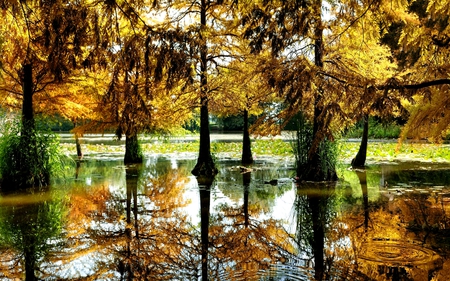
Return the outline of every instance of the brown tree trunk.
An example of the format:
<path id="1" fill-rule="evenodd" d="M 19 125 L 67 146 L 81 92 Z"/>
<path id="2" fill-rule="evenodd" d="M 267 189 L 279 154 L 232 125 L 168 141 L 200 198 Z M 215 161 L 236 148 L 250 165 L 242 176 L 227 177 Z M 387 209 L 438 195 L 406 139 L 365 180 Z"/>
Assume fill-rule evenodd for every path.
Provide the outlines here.
<path id="1" fill-rule="evenodd" d="M 35 126 L 34 122 L 33 103 L 33 81 L 32 68 L 32 64 L 25 64 L 23 67 L 23 91 L 22 114 L 22 132 L 24 137 L 28 136 L 34 133 Z"/>
<path id="2" fill-rule="evenodd" d="M 244 114 L 243 119 L 244 122 L 243 127 L 244 125 L 243 132 L 243 139 L 242 152 L 242 156 L 241 163 L 244 165 L 253 163 L 252 151 L 251 150 L 251 143 L 249 131 L 248 122 L 248 110 L 244 110 Z"/>
<path id="3" fill-rule="evenodd" d="M 369 119 L 368 115 L 367 114 L 366 116 L 363 117 L 364 125 L 363 129 L 363 133 L 360 146 L 357 155 L 353 158 L 351 163 L 352 167 L 356 168 L 357 167 L 364 167 L 366 159 L 368 142 Z"/>
<path id="4" fill-rule="evenodd" d="M 321 116 L 323 112 L 323 90 L 320 86 L 316 91 L 314 103 L 313 129 L 312 144 L 310 151 L 308 153 L 308 159 L 306 165 L 306 172 L 300 177 L 302 180 L 313 181 L 321 181 L 336 180 L 337 178 L 335 170 L 323 171 L 319 151 L 319 144 L 324 141 L 321 131 L 323 130 L 324 125 Z M 320 68 L 323 68 L 323 52 L 324 48 L 323 43 L 323 27 L 321 17 L 322 0 L 316 0 L 313 4 L 314 14 L 315 14 L 314 41 L 315 65 Z"/>
<path id="5" fill-rule="evenodd" d="M 214 175 L 218 173 L 211 155 L 210 146 L 209 112 L 208 107 L 208 92 L 207 69 L 207 54 L 208 50 L 207 45 L 206 38 L 203 38 L 202 32 L 206 27 L 206 15 L 207 5 L 206 0 L 201 0 L 201 10 L 200 15 L 201 25 L 200 38 L 202 41 L 202 45 L 200 49 L 200 100 L 201 104 L 200 115 L 200 143 L 198 160 L 196 165 L 192 171 L 192 175 L 199 176 L 214 177 Z"/>
<path id="6" fill-rule="evenodd" d="M 77 154 L 78 160 L 81 160 L 83 157 L 83 155 L 81 147 L 80 139 L 80 134 L 79 134 L 75 132 L 74 134 L 76 147 Z M 75 121 L 73 121 L 73 126 L 75 127 L 77 126 L 77 122 Z"/>

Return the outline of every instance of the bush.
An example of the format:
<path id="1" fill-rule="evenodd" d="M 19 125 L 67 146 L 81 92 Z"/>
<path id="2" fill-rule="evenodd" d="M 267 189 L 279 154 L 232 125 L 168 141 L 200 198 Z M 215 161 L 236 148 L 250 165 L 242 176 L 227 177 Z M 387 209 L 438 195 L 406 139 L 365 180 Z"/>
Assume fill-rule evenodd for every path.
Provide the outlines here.
<path id="1" fill-rule="evenodd" d="M 369 130 L 368 134 L 369 138 L 374 139 L 387 139 L 398 138 L 400 134 L 402 127 L 401 122 L 394 120 L 390 122 L 385 122 L 373 117 L 369 117 Z M 346 138 L 361 138 L 363 131 L 363 121 L 357 123 L 354 127 L 350 129 L 344 134 Z"/>
<path id="2" fill-rule="evenodd" d="M 334 180 L 336 175 L 336 167 L 338 151 L 336 143 L 327 139 L 322 140 L 317 149 L 316 153 L 318 157 L 318 162 L 315 167 L 311 167 L 311 162 L 310 162 L 312 155 L 309 155 L 311 147 L 313 144 L 313 131 L 312 124 L 306 119 L 304 115 L 300 112 L 293 118 L 292 123 L 296 132 L 292 142 L 292 146 L 296 160 L 296 165 L 297 175 L 299 179 L 314 180 Z M 314 179 L 310 177 L 314 173 Z"/>
<path id="3" fill-rule="evenodd" d="M 43 187 L 49 185 L 51 175 L 57 172 L 61 165 L 59 149 L 59 143 L 56 136 L 50 132 L 35 131 L 23 133 L 22 126 L 16 120 L 5 124 L 1 132 L 2 136 L 0 139 L 0 173 L 2 180 L 2 190 L 22 189 L 32 187 Z"/>

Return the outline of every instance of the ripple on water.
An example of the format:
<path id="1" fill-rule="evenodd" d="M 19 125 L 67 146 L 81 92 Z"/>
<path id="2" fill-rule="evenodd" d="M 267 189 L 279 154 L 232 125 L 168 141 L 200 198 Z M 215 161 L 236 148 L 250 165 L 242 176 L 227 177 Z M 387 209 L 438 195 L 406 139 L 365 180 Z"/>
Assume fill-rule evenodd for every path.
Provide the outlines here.
<path id="1" fill-rule="evenodd" d="M 374 240 L 365 244 L 361 249 L 359 258 L 365 260 L 373 262 L 380 263 L 387 265 L 415 266 L 419 265 L 430 264 L 440 259 L 440 256 L 432 250 L 416 244 L 415 243 L 392 240 Z"/>

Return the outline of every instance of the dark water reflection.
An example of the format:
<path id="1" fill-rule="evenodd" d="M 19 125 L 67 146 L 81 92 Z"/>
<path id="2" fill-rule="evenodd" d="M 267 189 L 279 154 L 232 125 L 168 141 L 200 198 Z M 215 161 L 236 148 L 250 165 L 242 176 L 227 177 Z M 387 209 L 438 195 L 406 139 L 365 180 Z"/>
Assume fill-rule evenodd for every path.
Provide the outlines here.
<path id="1" fill-rule="evenodd" d="M 124 166 L 120 160 L 101 161 L 88 159 L 73 168 L 65 180 L 57 180 L 49 192 L 30 192 L 26 194 L 0 195 L 0 280 L 275 280 L 447 280 L 450 275 L 450 220 L 450 166 L 434 164 L 409 163 L 374 165 L 366 170 L 341 169 L 339 183 L 296 184 L 291 180 L 294 170 L 288 163 L 262 158 L 249 169 L 241 168 L 238 162 L 219 161 L 220 174 L 213 180 L 195 179 L 189 172 L 195 164 L 195 160 L 150 156 L 144 165 Z"/>

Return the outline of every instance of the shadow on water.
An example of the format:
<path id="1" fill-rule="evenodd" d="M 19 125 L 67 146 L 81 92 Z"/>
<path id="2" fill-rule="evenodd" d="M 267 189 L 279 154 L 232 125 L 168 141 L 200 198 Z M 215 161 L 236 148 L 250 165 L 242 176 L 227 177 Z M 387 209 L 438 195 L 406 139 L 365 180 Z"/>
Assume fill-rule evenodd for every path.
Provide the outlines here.
<path id="1" fill-rule="evenodd" d="M 197 179 L 189 174 L 196 160 L 150 156 L 144 164 L 124 166 L 120 161 L 100 161 L 93 159 L 79 162 L 67 179 L 59 181 L 52 188 L 60 192 L 37 192 L 30 194 L 1 195 L 0 200 L 0 279 L 56 280 L 286 280 L 445 280 L 450 274 L 450 182 L 448 167 L 428 164 L 389 165 L 373 166 L 365 170 L 342 170 L 341 181 L 334 183 L 309 183 L 295 184 L 291 178 L 293 169 L 282 162 L 259 160 L 249 167 L 242 167 L 235 161 L 218 161 L 220 172 L 214 179 Z"/>

